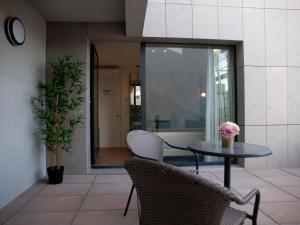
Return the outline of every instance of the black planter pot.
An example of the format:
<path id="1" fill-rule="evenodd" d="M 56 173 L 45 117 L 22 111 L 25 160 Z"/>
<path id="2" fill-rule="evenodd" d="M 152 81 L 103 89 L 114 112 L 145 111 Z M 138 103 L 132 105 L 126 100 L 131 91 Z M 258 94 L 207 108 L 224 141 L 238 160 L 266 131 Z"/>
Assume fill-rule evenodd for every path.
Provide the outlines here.
<path id="1" fill-rule="evenodd" d="M 47 170 L 49 180 L 49 184 L 59 184 L 63 182 L 63 176 L 64 170 L 64 166 L 59 166 L 61 167 L 48 167 Z"/>

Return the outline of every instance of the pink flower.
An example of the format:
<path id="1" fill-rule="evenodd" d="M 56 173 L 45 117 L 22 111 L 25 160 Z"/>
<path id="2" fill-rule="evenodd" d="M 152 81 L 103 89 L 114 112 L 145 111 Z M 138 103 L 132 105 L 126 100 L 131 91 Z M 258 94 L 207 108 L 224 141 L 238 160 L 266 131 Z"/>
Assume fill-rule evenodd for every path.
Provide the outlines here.
<path id="1" fill-rule="evenodd" d="M 224 138 L 230 138 L 235 136 L 239 134 L 240 129 L 238 125 L 232 122 L 228 121 L 220 125 L 220 128 L 219 128 L 221 136 Z"/>

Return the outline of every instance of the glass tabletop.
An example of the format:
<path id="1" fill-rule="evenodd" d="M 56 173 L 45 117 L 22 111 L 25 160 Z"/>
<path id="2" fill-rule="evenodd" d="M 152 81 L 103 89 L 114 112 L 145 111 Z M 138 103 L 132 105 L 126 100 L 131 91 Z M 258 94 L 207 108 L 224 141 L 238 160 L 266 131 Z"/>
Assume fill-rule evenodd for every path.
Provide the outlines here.
<path id="1" fill-rule="evenodd" d="M 199 141 L 192 143 L 187 146 L 187 149 L 196 153 L 198 153 L 206 155 L 224 157 L 236 157 L 241 158 L 256 157 L 260 157 L 267 156 L 272 154 L 272 152 L 268 147 L 251 144 L 236 142 L 235 141 L 234 146 L 231 150 L 231 148 L 222 147 L 222 146 L 221 142 L 218 142 Z M 177 147 L 181 147 L 183 146 L 179 146 Z"/>

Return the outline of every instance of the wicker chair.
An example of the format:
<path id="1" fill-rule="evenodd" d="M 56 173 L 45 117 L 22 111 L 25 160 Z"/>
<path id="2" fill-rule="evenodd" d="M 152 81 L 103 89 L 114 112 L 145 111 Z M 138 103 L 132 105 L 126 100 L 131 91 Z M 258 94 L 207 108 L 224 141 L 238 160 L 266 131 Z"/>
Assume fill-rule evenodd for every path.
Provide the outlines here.
<path id="1" fill-rule="evenodd" d="M 243 199 L 238 195 L 223 186 L 214 183 L 206 179 L 176 167 L 159 162 L 140 159 L 133 159 L 125 162 L 125 167 L 129 174 L 136 188 L 139 199 L 140 207 L 140 225 L 241 225 L 247 217 L 251 219 L 253 224 L 256 224 L 257 215 L 259 204 L 259 192 L 256 188 L 252 191 Z M 245 212 L 230 207 L 230 203 L 234 202 L 241 205 L 248 203 L 256 194 L 256 201 L 252 217 Z"/>
<path id="2" fill-rule="evenodd" d="M 130 131 L 127 135 L 127 144 L 131 152 L 136 158 L 140 158 L 145 159 L 157 161 L 163 161 L 163 149 L 164 143 L 163 139 L 156 135 L 150 132 L 141 130 L 133 130 L 135 131 Z M 134 185 L 132 185 L 129 195 L 124 213 L 124 216 L 126 216 L 130 203 L 134 189 Z"/>
<path id="3" fill-rule="evenodd" d="M 129 149 L 134 156 L 138 158 L 150 159 L 151 160 L 162 161 L 163 159 L 163 152 L 164 140 L 158 136 L 150 132 L 142 130 L 132 130 L 134 131 L 130 131 L 127 135 L 127 139 L 126 139 Z"/>

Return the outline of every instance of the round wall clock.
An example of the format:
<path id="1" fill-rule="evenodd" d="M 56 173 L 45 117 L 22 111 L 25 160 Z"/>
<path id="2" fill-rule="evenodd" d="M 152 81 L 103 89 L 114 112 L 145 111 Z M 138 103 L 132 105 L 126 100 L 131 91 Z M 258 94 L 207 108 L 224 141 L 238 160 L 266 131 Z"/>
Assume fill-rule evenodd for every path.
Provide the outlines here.
<path id="1" fill-rule="evenodd" d="M 7 37 L 11 44 L 16 45 L 22 45 L 25 41 L 25 39 L 26 35 L 24 26 L 22 22 L 19 18 L 15 17 L 9 17 L 6 19 L 5 26 L 5 30 Z"/>

